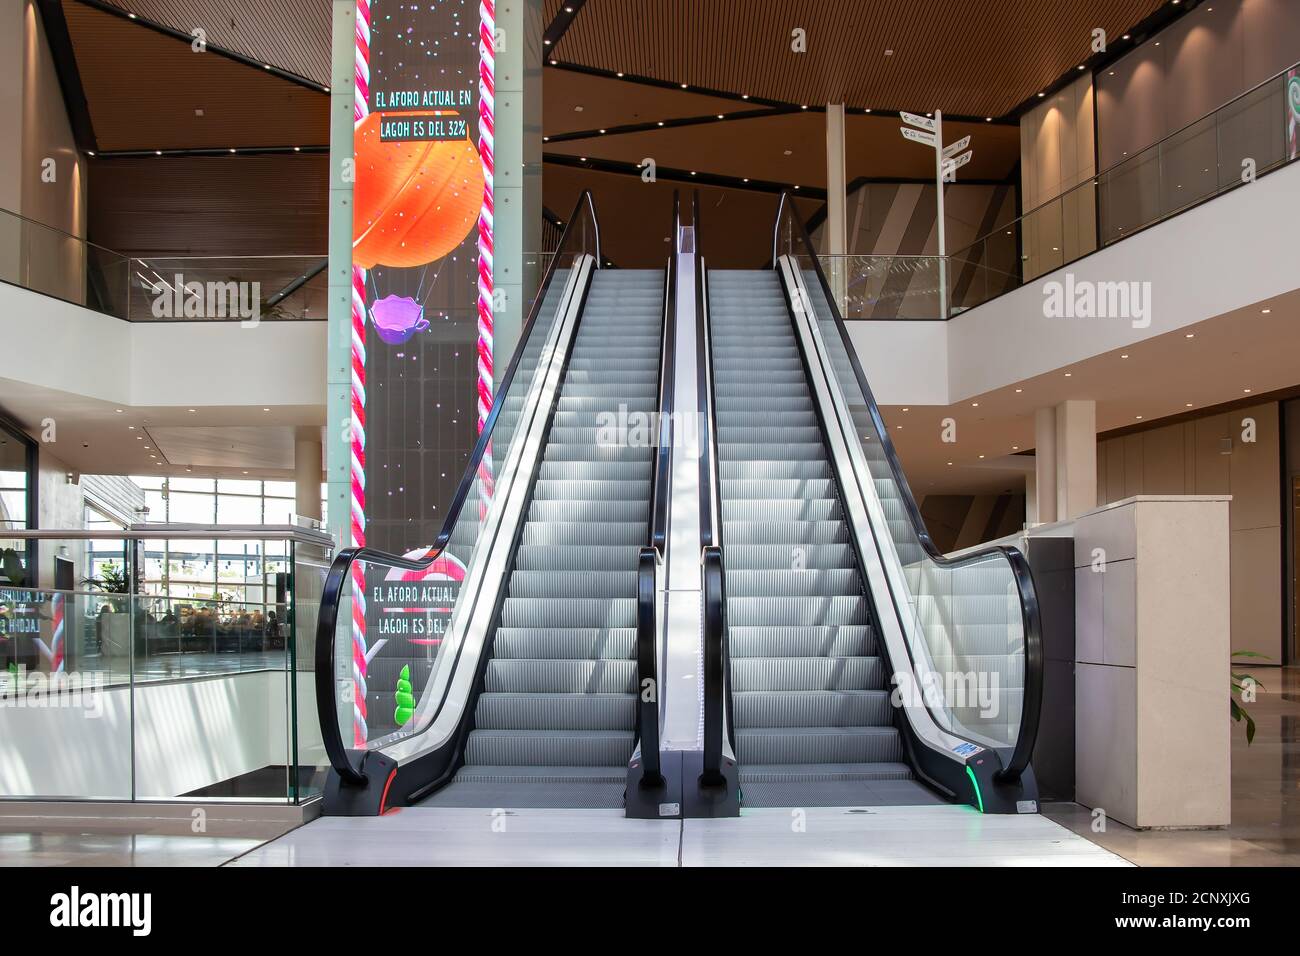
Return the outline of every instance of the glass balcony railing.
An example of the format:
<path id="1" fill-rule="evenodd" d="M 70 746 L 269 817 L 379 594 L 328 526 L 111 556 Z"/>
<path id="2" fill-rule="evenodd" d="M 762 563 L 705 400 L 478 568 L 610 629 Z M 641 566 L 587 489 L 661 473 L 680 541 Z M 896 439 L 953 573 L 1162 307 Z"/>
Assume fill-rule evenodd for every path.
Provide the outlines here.
<path id="1" fill-rule="evenodd" d="M 1287 133 L 1288 83 L 1297 68 L 1288 69 L 1193 123 L 994 230 L 946 258 L 903 256 L 817 256 L 845 320 L 946 319 L 1008 292 L 1294 161 L 1299 152 Z"/>
<path id="2" fill-rule="evenodd" d="M 316 714 L 311 674 L 320 596 L 334 544 L 327 534 L 304 527 L 138 525 L 124 531 L 0 531 L 0 798 L 151 800 L 191 798 L 297 803 L 319 795 L 327 762 Z M 186 581 L 186 555 L 203 552 L 220 563 L 216 587 Z"/>
<path id="3" fill-rule="evenodd" d="M 270 320 L 324 321 L 326 317 L 327 287 L 326 256 L 196 257 L 128 257 L 6 210 L 0 210 L 0 280 L 117 318 L 132 321 L 238 321 L 248 323 Z"/>

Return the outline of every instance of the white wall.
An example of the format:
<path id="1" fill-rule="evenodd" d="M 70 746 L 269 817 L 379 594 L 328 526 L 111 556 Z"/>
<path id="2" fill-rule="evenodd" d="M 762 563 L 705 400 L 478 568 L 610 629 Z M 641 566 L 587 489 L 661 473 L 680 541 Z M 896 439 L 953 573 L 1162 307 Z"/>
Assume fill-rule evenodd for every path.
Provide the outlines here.
<path id="1" fill-rule="evenodd" d="M 237 322 L 130 323 L 18 287 L 0 284 L 0 340 L 6 344 L 0 356 L 0 377 L 111 403 L 144 407 L 175 406 L 323 406 L 325 399 L 325 322 L 263 322 L 245 329 Z"/>

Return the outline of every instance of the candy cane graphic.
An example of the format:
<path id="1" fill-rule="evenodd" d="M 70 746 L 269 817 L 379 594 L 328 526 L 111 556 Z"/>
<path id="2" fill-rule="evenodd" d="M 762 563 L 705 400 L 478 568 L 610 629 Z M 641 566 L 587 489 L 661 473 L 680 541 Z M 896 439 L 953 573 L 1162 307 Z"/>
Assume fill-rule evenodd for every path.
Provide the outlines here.
<path id="1" fill-rule="evenodd" d="M 364 547 L 366 522 L 365 507 L 366 297 L 366 270 L 353 266 L 352 276 L 351 420 L 350 425 L 351 453 L 351 542 L 354 547 Z M 352 607 L 352 659 L 354 746 L 363 748 L 369 738 L 366 719 L 367 667 L 365 577 L 361 563 L 355 561 L 351 566 L 353 598 Z M 358 124 L 369 115 L 370 0 L 356 0 L 354 122 Z"/>
<path id="2" fill-rule="evenodd" d="M 484 192 L 478 224 L 478 339 L 477 348 L 478 392 L 477 413 L 478 433 L 482 432 L 493 405 L 493 340 L 494 324 L 493 320 L 494 104 L 495 12 L 493 0 L 482 0 L 480 7 L 479 56 L 479 150 L 484 176 Z M 489 445 L 479 469 L 481 492 L 479 503 L 480 519 L 484 517 L 494 489 L 493 464 Z"/>
<path id="3" fill-rule="evenodd" d="M 52 595 L 52 623 L 53 631 L 51 643 L 50 672 L 62 672 L 65 668 L 65 598 L 63 594 L 55 591 Z"/>

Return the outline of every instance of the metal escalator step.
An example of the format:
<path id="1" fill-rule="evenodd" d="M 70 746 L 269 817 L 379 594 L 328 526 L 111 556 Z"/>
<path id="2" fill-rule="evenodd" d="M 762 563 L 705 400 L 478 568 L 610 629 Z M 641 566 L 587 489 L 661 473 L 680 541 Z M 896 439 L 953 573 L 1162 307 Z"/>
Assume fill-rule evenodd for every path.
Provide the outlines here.
<path id="1" fill-rule="evenodd" d="M 788 499 L 834 499 L 838 493 L 833 479 L 826 477 L 811 479 L 744 479 L 724 478 L 722 482 L 722 495 L 727 499 L 783 500 Z"/>
<path id="2" fill-rule="evenodd" d="M 650 477 L 631 479 L 570 479 L 562 480 L 541 478 L 534 484 L 533 501 L 580 501 L 598 501 L 603 500 L 626 501 L 648 500 L 650 492 Z"/>
<path id="3" fill-rule="evenodd" d="M 734 625 L 800 625 L 871 624 L 870 603 L 865 596 L 770 597 L 754 596 L 729 597 L 727 601 L 728 623 Z"/>
<path id="4" fill-rule="evenodd" d="M 863 592 L 860 576 L 855 569 L 764 569 L 760 570 L 728 570 L 726 577 L 727 593 L 731 599 L 752 596 L 763 597 L 793 597 L 819 599 L 841 596 L 860 596 Z"/>
<path id="5" fill-rule="evenodd" d="M 557 731 L 551 730 L 475 730 L 470 733 L 466 745 L 465 764 L 539 766 L 611 766 L 621 763 L 625 766 L 633 750 L 634 732 L 630 730 Z"/>
<path id="6" fill-rule="evenodd" d="M 571 573 L 557 570 L 527 571 L 517 569 L 511 574 L 508 586 L 508 593 L 511 598 L 553 599 L 592 598 L 615 598 L 635 593 L 637 585 L 637 572 L 633 570 L 627 571 L 585 570 L 580 573 Z"/>
<path id="7" fill-rule="evenodd" d="M 584 571 L 588 570 L 611 571 L 636 571 L 640 548 L 633 545 L 572 545 L 562 548 L 546 547 L 534 545 L 521 545 L 516 552 L 515 571 Z"/>
<path id="8" fill-rule="evenodd" d="M 819 460 L 720 460 L 719 465 L 720 477 L 724 480 L 788 480 L 833 479 L 833 471 L 829 462 L 824 459 Z"/>
<path id="9" fill-rule="evenodd" d="M 729 652 L 733 661 L 747 657 L 838 657 L 871 656 L 877 652 L 871 625 L 823 625 L 819 626 L 730 626 L 729 631 Z"/>
<path id="10" fill-rule="evenodd" d="M 578 500 L 552 501 L 534 500 L 529 508 L 528 517 L 531 521 L 591 522 L 614 521 L 647 521 L 649 512 L 649 502 L 645 500 Z"/>
<path id="11" fill-rule="evenodd" d="M 521 544 L 551 548 L 570 545 L 637 546 L 645 544 L 647 537 L 645 522 L 553 522 L 527 522 L 522 533 Z"/>
<path id="12" fill-rule="evenodd" d="M 891 726 L 848 727 L 736 728 L 736 747 L 741 766 L 748 764 L 817 763 L 828 764 L 902 762 L 906 759 L 899 731 Z"/>
<path id="13" fill-rule="evenodd" d="M 723 556 L 729 582 L 734 573 L 745 570 L 790 569 L 857 569 L 853 548 L 849 544 L 829 545 L 779 545 L 729 545 L 724 548 Z"/>
<path id="14" fill-rule="evenodd" d="M 479 698 L 475 718 L 475 729 L 600 730 L 632 730 L 635 724 L 635 694 L 483 693 Z"/>
<path id="15" fill-rule="evenodd" d="M 890 691 L 883 690 L 847 690 L 768 692 L 737 692 L 734 696 L 735 728 L 851 727 L 866 725 L 887 725 L 892 719 Z"/>
<path id="16" fill-rule="evenodd" d="M 845 543 L 849 541 L 848 526 L 840 520 L 828 521 L 802 521 L 738 522 L 724 526 L 724 541 L 728 546 L 736 544 L 806 544 L 811 545 Z"/>
<path id="17" fill-rule="evenodd" d="M 723 499 L 722 506 L 722 519 L 729 524 L 734 523 L 776 521 L 826 521 L 841 520 L 842 514 L 838 501 L 832 498 L 814 499 L 775 499 L 759 500 L 751 499 L 729 500 Z"/>
<path id="18" fill-rule="evenodd" d="M 488 661 L 484 689 L 489 692 L 582 694 L 587 693 L 633 693 L 635 689 L 636 662 L 632 660 L 495 659 Z"/>
<path id="19" fill-rule="evenodd" d="M 629 660 L 634 657 L 636 641 L 636 628 L 502 628 L 497 629 L 494 640 L 493 653 L 495 659 L 558 659 L 562 660 L 593 659 Z"/>
<path id="20" fill-rule="evenodd" d="M 781 657 L 777 658 L 736 658 L 732 660 L 733 691 L 860 690 L 876 690 L 886 687 L 886 675 L 882 660 L 877 657 L 814 657 L 804 658 Z"/>
<path id="21" fill-rule="evenodd" d="M 580 598 L 544 599 L 507 597 L 503 602 L 500 627 L 636 627 L 636 601 L 635 597 L 619 598 Z"/>

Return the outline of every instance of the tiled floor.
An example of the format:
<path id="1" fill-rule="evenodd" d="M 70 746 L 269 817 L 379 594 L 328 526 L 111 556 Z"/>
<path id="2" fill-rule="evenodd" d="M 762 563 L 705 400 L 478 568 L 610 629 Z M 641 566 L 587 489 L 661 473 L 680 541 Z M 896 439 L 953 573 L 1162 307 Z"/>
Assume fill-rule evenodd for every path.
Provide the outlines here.
<path id="1" fill-rule="evenodd" d="M 1127 865 L 1122 859 L 1040 816 L 984 816 L 969 807 L 879 807 L 868 810 L 814 808 L 803 811 L 772 809 L 746 811 L 739 820 L 638 821 L 625 819 L 621 811 L 518 810 L 510 812 L 438 808 L 412 808 L 381 818 L 321 818 L 233 861 L 232 866 L 467 865 L 498 866 L 565 865 L 688 867 L 726 865 L 861 866 L 906 865 Z"/>
<path id="2" fill-rule="evenodd" d="M 1136 831 L 1111 820 L 1105 833 L 1092 833 L 1090 810 L 1077 804 L 1044 804 L 1044 815 L 1140 866 L 1300 866 L 1300 668 L 1250 668 L 1263 687 L 1256 702 L 1248 707 L 1258 726 L 1254 742 L 1247 746 L 1244 725 L 1234 725 L 1232 757 L 1232 823 L 1227 829 L 1202 831 Z"/>
<path id="3" fill-rule="evenodd" d="M 1041 816 L 984 816 L 967 807 L 949 806 L 748 810 L 739 820 L 629 821 L 618 811 L 502 811 L 413 807 L 379 818 L 322 818 L 266 843 L 262 837 L 95 833 L 69 829 L 39 833 L 0 833 L 0 864 L 61 866 L 166 865 L 210 866 L 347 865 L 589 865 L 662 866 L 757 865 L 1126 865 L 1300 865 L 1300 668 L 1259 670 L 1266 689 L 1252 709 L 1259 728 L 1254 742 L 1247 748 L 1242 727 L 1233 728 L 1233 825 L 1218 831 L 1137 832 L 1112 821 L 1105 833 L 1092 833 L 1090 811 L 1076 804 L 1047 804 Z"/>
<path id="4" fill-rule="evenodd" d="M 236 856 L 253 849 L 263 842 L 260 838 L 247 838 L 142 834 L 111 834 L 68 831 L 53 831 L 38 833 L 0 833 L 0 866 L 65 866 L 88 867 L 137 866 L 218 866 Z"/>

